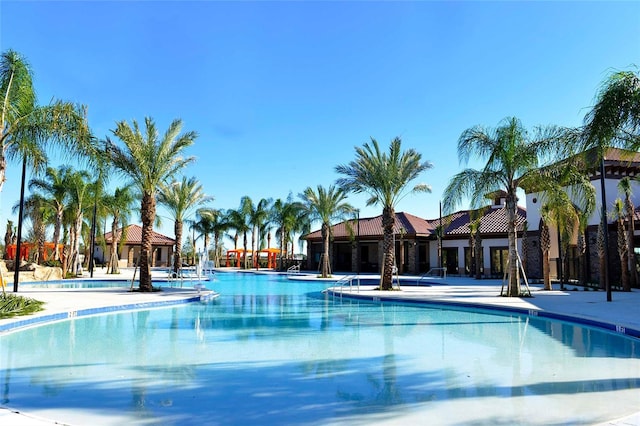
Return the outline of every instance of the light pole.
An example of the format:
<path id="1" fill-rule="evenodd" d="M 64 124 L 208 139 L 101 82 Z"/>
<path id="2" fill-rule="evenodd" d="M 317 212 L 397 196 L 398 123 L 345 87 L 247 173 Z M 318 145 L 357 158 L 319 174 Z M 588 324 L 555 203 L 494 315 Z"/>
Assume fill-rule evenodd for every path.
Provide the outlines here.
<path id="1" fill-rule="evenodd" d="M 358 283 L 359 285 L 360 276 L 359 278 L 360 272 L 360 229 L 359 216 L 360 210 L 356 208 L 357 220 L 357 228 L 356 249 L 356 269 L 358 277 Z"/>

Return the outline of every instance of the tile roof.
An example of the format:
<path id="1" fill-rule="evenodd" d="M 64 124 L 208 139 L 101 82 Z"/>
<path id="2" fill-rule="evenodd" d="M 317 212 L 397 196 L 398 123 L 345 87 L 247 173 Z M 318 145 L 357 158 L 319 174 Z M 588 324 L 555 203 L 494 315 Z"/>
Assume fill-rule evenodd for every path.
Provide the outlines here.
<path id="1" fill-rule="evenodd" d="M 142 227 L 138 225 L 129 225 L 125 228 L 126 232 L 126 237 L 127 239 L 126 244 L 131 245 L 141 244 L 142 234 Z M 166 236 L 153 231 L 152 244 L 153 245 L 167 246 L 175 244 L 175 240 Z M 106 243 L 110 244 L 112 240 L 112 233 L 108 231 L 104 236 Z"/>
<path id="2" fill-rule="evenodd" d="M 436 229 L 426 220 L 404 212 L 400 212 L 395 215 L 394 233 L 399 234 L 402 227 L 405 231 L 405 235 L 429 236 Z M 382 215 L 370 218 L 360 218 L 359 222 L 359 237 L 369 237 L 374 236 L 378 237 L 383 235 L 382 224 Z M 349 220 L 337 224 L 333 226 L 333 238 L 348 238 L 351 234 L 355 235 L 358 234 L 357 222 L 354 220 Z M 321 239 L 321 231 L 317 230 L 302 237 L 302 239 Z M 350 226 L 351 232 L 349 230 Z"/>
<path id="3" fill-rule="evenodd" d="M 506 209 L 503 207 L 496 208 L 495 207 L 486 209 L 480 221 L 480 233 L 487 234 L 507 233 L 507 220 Z M 464 235 L 468 236 L 470 232 L 469 223 L 470 225 L 470 210 L 456 212 L 442 219 L 445 226 L 445 235 L 454 235 L 459 236 Z M 526 209 L 517 205 L 517 230 L 522 231 L 522 226 L 526 218 Z M 438 219 L 430 221 L 434 228 L 438 226 L 441 221 Z"/>

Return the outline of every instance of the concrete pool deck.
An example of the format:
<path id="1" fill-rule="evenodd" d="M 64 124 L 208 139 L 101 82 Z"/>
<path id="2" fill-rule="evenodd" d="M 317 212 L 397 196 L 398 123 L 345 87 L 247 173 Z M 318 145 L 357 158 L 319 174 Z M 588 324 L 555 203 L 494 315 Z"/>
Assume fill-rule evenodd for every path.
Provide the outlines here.
<path id="1" fill-rule="evenodd" d="M 502 280 L 477 280 L 466 278 L 448 277 L 447 285 L 417 286 L 402 285 L 402 291 L 384 292 L 373 290 L 373 286 L 333 287 L 334 297 L 352 297 L 378 301 L 422 302 L 519 312 L 531 315 L 562 319 L 574 319 L 583 324 L 599 326 L 637 338 L 640 334 L 640 291 L 612 293 L 612 302 L 607 302 L 605 291 L 570 291 L 574 287 L 569 285 L 567 290 L 542 291 L 539 285 L 530 287 L 534 298 L 507 298 L 499 296 Z M 14 329 L 22 321 L 31 321 L 23 326 L 33 325 L 42 321 L 51 321 L 74 317 L 80 312 L 84 315 L 127 309 L 137 309 L 189 302 L 209 292 L 198 293 L 187 280 L 182 288 L 165 288 L 162 292 L 147 293 L 129 292 L 127 288 L 75 289 L 31 288 L 21 283 L 19 294 L 46 302 L 44 311 L 28 316 L 0 320 L 0 331 Z M 60 424 L 52 420 L 36 418 L 24 413 L 17 413 L 0 405 L 0 423 L 22 426 Z M 640 426 L 640 411 L 634 415 L 601 424 L 618 426 L 629 425 Z M 300 274 L 291 278 L 302 281 L 319 281 L 314 274 Z M 96 269 L 93 280 L 115 279 L 102 270 Z M 133 269 L 123 269 L 117 280 L 132 280 Z M 162 279 L 162 273 L 154 271 L 153 277 Z M 335 286 L 335 279 L 327 282 L 327 288 Z M 362 279 L 376 277 L 363 275 Z M 8 284 L 7 292 L 13 288 Z M 87 272 L 83 278 L 89 278 Z"/>

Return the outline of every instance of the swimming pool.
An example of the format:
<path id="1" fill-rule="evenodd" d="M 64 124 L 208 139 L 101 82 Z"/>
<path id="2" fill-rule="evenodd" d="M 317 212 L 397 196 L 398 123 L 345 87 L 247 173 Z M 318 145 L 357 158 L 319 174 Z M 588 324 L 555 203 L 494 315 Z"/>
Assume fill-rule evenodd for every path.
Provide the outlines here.
<path id="1" fill-rule="evenodd" d="M 569 324 L 527 317 L 425 307 L 333 299 L 320 293 L 326 284 L 289 281 L 276 276 L 245 274 L 217 274 L 218 280 L 207 285 L 222 294 L 213 302 L 82 318 L 54 323 L 0 336 L 0 405 L 70 424 L 299 424 L 370 424 L 401 423 L 444 424 L 594 424 L 639 411 L 640 371 L 640 342 L 623 336 Z"/>

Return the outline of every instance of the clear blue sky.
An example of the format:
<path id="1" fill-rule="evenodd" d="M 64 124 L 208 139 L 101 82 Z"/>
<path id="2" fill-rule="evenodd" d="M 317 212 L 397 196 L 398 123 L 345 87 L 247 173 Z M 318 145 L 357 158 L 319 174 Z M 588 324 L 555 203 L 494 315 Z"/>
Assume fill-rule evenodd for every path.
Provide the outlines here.
<path id="1" fill-rule="evenodd" d="M 115 121 L 153 117 L 162 131 L 175 118 L 183 118 L 185 130 L 196 130 L 200 135 L 190 152 L 199 159 L 184 172 L 201 180 L 207 193 L 215 197 L 214 208 L 238 208 L 240 196 L 286 198 L 290 191 L 295 196 L 308 186 L 331 185 L 337 177 L 334 166 L 353 160 L 355 148 L 375 137 L 385 148 L 393 137 L 401 136 L 405 148 L 414 148 L 435 166 L 417 181 L 431 184 L 434 193 L 407 196 L 396 208 L 426 218 L 436 218 L 441 194 L 450 179 L 460 168 L 456 150 L 458 137 L 466 129 L 478 124 L 494 127 L 506 116 L 517 116 L 529 128 L 540 125 L 578 126 L 593 102 L 597 88 L 610 72 L 640 65 L 640 2 L 222 2 L 212 1 L 178 2 L 0 1 L 0 50 L 14 49 L 24 54 L 33 67 L 39 103 L 47 103 L 54 97 L 87 105 L 90 124 L 97 137 L 111 136 Z M 18 200 L 19 168 L 12 164 L 0 200 L 0 227 L 3 231 L 12 206 Z M 349 198 L 366 216 L 381 214 L 381 207 L 365 207 L 365 196 Z M 172 236 L 172 223 L 167 219 L 160 231 Z"/>

